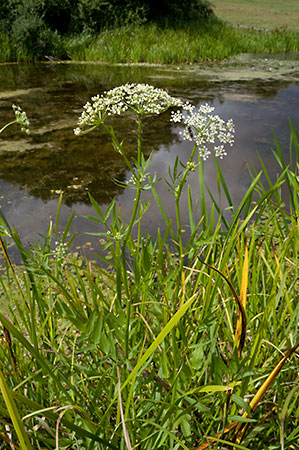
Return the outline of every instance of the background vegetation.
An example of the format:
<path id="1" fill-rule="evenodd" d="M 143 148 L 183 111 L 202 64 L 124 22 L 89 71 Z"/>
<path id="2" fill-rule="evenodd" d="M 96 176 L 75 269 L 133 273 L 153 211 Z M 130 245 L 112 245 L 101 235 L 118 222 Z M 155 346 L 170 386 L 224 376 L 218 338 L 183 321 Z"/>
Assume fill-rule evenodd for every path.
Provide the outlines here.
<path id="1" fill-rule="evenodd" d="M 204 0 L 181 1 L 113 0 L 81 0 L 60 2 L 56 0 L 43 1 L 39 0 L 0 0 L 0 61 L 22 61 L 66 59 L 110 62 L 184 63 L 190 63 L 206 60 L 224 59 L 242 52 L 286 52 L 299 50 L 299 31 L 294 29 L 271 27 L 271 31 L 237 28 L 222 21 L 214 14 L 211 4 Z M 261 15 L 270 23 L 273 14 L 269 13 Z M 249 25 L 252 17 L 249 11 L 246 15 Z M 216 4 L 216 14 L 220 5 Z"/>
<path id="2" fill-rule="evenodd" d="M 166 22 L 174 23 L 183 17 L 185 21 L 192 19 L 206 18 L 212 14 L 211 8 L 205 0 L 177 1 L 164 0 L 160 1 L 136 0 L 112 0 L 108 1 L 102 0 L 67 0 L 63 2 L 52 0 L 45 2 L 41 0 L 0 0 L 0 32 L 2 32 L 2 39 L 6 38 L 10 43 L 10 47 L 15 49 L 14 57 L 21 54 L 37 58 L 49 55 L 63 57 L 64 53 L 61 37 L 65 35 L 85 33 L 98 33 L 105 30 L 133 23 L 138 24 L 154 20 L 162 24 Z"/>

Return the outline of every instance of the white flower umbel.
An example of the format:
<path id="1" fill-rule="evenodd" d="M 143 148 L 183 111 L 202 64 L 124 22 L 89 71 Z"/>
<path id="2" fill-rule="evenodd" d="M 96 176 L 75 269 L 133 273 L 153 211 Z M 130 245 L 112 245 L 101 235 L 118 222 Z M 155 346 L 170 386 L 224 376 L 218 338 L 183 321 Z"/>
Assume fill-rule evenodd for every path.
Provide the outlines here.
<path id="1" fill-rule="evenodd" d="M 78 126 L 73 132 L 78 135 L 88 132 L 104 122 L 107 116 L 112 115 L 120 115 L 129 110 L 139 116 L 150 114 L 160 114 L 172 107 L 182 107 L 183 103 L 181 100 L 170 96 L 166 91 L 159 89 L 147 84 L 136 84 L 132 83 L 120 86 L 105 92 L 103 94 L 92 97 L 91 102 L 85 103 L 84 110 L 78 122 Z"/>
<path id="2" fill-rule="evenodd" d="M 230 119 L 226 122 L 217 115 L 212 114 L 215 108 L 207 104 L 201 105 L 196 112 L 194 105 L 193 106 L 188 103 L 183 106 L 183 110 L 174 112 L 171 113 L 171 121 L 175 123 L 181 123 L 185 126 L 184 131 L 180 133 L 184 139 L 194 142 L 199 152 L 200 157 L 205 160 L 212 154 L 221 159 L 227 155 L 225 148 L 225 145 L 233 146 L 235 129 L 232 119 Z"/>

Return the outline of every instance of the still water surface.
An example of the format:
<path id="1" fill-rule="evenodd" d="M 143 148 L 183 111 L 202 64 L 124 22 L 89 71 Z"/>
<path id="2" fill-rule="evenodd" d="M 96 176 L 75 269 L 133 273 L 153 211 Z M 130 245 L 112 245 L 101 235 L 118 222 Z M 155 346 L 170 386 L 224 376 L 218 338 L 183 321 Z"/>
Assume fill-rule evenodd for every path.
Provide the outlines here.
<path id="1" fill-rule="evenodd" d="M 158 66 L 111 66 L 92 64 L 0 65 L 0 126 L 13 119 L 12 103 L 19 104 L 27 113 L 31 122 L 31 135 L 24 137 L 15 126 L 8 129 L 0 137 L 0 206 L 9 223 L 17 228 L 26 244 L 32 242 L 41 234 L 45 233 L 50 219 L 55 217 L 59 192 L 64 191 L 64 201 L 61 217 L 61 228 L 65 225 L 72 211 L 76 214 L 72 229 L 79 232 L 75 245 L 97 248 L 97 240 L 88 238 L 82 232 L 97 231 L 97 226 L 82 217 L 93 213 L 88 200 L 89 191 L 101 205 L 106 205 L 115 195 L 127 218 L 132 207 L 132 192 L 124 191 L 114 183 L 114 179 L 125 180 L 128 175 L 124 164 L 100 129 L 84 137 L 75 137 L 73 131 L 84 104 L 94 95 L 126 82 L 146 82 L 162 88 L 167 88 L 170 94 L 198 104 L 207 102 L 215 106 L 215 112 L 225 119 L 233 118 L 236 128 L 235 144 L 221 164 L 234 202 L 238 203 L 249 184 L 248 166 L 258 165 L 258 151 L 274 177 L 277 169 L 271 150 L 274 146 L 273 132 L 287 153 L 289 138 L 289 118 L 296 127 L 299 122 L 299 54 L 266 57 L 262 55 L 243 56 L 237 59 L 217 64 L 172 67 Z M 168 214 L 174 218 L 174 205 L 163 180 L 168 174 L 168 166 L 173 164 L 176 156 L 186 161 L 191 150 L 191 143 L 181 142 L 178 126 L 169 122 L 170 113 L 160 116 L 147 118 L 144 122 L 144 152 L 154 151 L 151 168 L 161 180 L 158 185 L 159 192 L 166 205 Z M 128 155 L 134 155 L 136 146 L 136 123 L 133 117 L 118 117 L 111 120 L 119 138 L 124 140 Z M 144 219 L 144 227 L 154 234 L 162 219 L 154 205 Z M 205 165 L 205 179 L 212 192 L 216 192 L 216 172 L 212 158 Z M 195 175 L 189 179 L 193 192 L 197 193 L 197 179 Z M 144 199 L 152 200 L 148 192 Z M 188 212 L 183 201 L 182 210 Z"/>

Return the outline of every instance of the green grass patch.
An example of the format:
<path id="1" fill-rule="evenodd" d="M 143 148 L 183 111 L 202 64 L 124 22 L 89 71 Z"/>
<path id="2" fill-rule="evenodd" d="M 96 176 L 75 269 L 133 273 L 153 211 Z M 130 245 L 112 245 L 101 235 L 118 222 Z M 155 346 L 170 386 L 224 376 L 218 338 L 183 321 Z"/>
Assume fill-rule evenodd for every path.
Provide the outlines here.
<path id="1" fill-rule="evenodd" d="M 183 27 L 175 28 L 169 27 L 161 28 L 155 24 L 147 24 L 140 26 L 130 26 L 104 32 L 95 37 L 84 35 L 67 39 L 65 43 L 66 52 L 73 60 L 100 61 L 114 63 L 138 63 L 142 62 L 167 64 L 182 63 L 193 63 L 208 60 L 221 60 L 241 53 L 262 52 L 271 53 L 297 51 L 299 47 L 299 32 L 294 32 L 281 29 L 267 32 L 254 30 L 240 30 L 216 20 L 211 20 L 207 23 L 203 22 L 187 24 Z"/>
<path id="2" fill-rule="evenodd" d="M 217 17 L 234 25 L 241 25 L 249 27 L 258 27 L 272 29 L 283 27 L 287 27 L 289 29 L 295 31 L 299 31 L 299 5 L 297 0 L 278 0 L 274 1 L 270 0 L 252 0 L 249 2 L 246 0 L 213 0 L 214 10 Z"/>

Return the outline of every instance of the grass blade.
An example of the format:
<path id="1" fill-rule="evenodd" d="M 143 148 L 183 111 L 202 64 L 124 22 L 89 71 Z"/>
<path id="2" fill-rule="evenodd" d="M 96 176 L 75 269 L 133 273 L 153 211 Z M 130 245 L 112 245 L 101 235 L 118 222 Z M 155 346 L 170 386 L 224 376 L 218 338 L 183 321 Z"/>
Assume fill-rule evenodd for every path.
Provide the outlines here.
<path id="1" fill-rule="evenodd" d="M 197 291 L 187 302 L 185 302 L 173 316 L 159 334 L 144 354 L 138 361 L 136 365 L 121 387 L 122 391 L 126 385 L 134 378 L 142 367 L 151 356 L 165 338 L 176 325 L 192 304 L 198 295 Z M 107 409 L 106 414 L 109 410 L 119 395 L 117 394 L 113 399 Z"/>
<path id="2" fill-rule="evenodd" d="M 20 443 L 20 448 L 23 450 L 33 450 L 24 426 L 22 421 L 19 415 L 15 402 L 1 370 L 0 371 L 0 388 L 9 413 L 11 419 Z"/>

